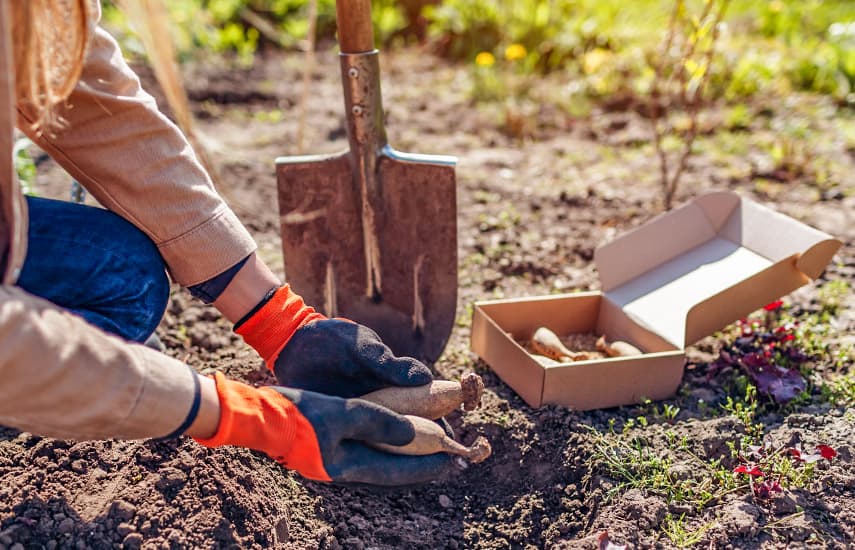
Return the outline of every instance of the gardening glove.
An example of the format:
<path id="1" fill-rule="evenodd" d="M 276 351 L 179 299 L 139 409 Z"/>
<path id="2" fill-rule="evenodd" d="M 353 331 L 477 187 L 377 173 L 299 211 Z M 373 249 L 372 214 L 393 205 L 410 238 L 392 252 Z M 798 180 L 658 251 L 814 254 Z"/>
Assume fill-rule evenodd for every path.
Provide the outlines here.
<path id="1" fill-rule="evenodd" d="M 319 481 L 394 486 L 424 483 L 451 474 L 455 468 L 451 455 L 443 453 L 424 456 L 410 456 L 390 454 L 367 446 L 368 441 L 402 446 L 412 441 L 415 435 L 413 425 L 402 416 L 378 405 L 358 399 L 347 399 L 284 387 L 269 387 L 255 388 L 239 382 L 226 379 L 219 371 L 215 378 L 221 409 L 218 431 L 209 439 L 195 439 L 198 443 L 211 447 L 234 445 L 262 451 L 286 468 L 294 470 L 307 478 Z"/>
<path id="2" fill-rule="evenodd" d="M 281 385 L 342 397 L 356 397 L 389 386 L 419 386 L 432 382 L 430 370 L 422 363 L 409 357 L 395 357 L 375 332 L 366 327 L 345 319 L 329 319 L 306 304 L 286 285 L 274 290 L 252 311 L 235 325 L 235 332 L 260 354 Z"/>

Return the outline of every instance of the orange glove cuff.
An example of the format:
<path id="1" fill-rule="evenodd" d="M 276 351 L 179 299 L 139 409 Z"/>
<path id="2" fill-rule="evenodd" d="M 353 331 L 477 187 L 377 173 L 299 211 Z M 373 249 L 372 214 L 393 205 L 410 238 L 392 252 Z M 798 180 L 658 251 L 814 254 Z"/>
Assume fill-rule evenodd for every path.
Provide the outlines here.
<path id="1" fill-rule="evenodd" d="M 245 342 L 256 350 L 264 360 L 268 368 L 272 371 L 277 357 L 293 335 L 299 328 L 315 320 L 326 319 L 324 315 L 316 311 L 311 307 L 306 305 L 301 297 L 291 291 L 289 285 L 285 284 L 274 293 L 273 297 L 234 331 L 244 338 Z"/>
<path id="2" fill-rule="evenodd" d="M 199 444 L 209 447 L 228 445 L 240 446 L 262 451 L 287 468 L 295 470 L 307 478 L 322 481 L 332 481 L 323 465 L 322 457 L 314 428 L 291 401 L 273 388 L 255 388 L 243 383 L 227 379 L 218 371 L 214 376 L 221 409 L 219 425 L 215 434 L 209 439 L 194 438 Z"/>

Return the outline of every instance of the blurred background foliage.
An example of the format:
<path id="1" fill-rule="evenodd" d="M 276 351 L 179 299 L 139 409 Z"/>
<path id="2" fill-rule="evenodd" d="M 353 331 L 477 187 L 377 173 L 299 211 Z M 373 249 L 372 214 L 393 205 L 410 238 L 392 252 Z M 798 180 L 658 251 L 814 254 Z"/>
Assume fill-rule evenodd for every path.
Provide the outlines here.
<path id="1" fill-rule="evenodd" d="M 673 0 L 431 0 L 374 0 L 373 7 L 377 43 L 386 50 L 417 45 L 447 59 L 469 65 L 473 75 L 473 99 L 490 100 L 525 92 L 524 78 L 556 73 L 566 75 L 576 97 L 595 98 L 621 93 L 645 93 L 651 85 L 657 55 L 668 26 Z M 828 95 L 844 104 L 855 105 L 855 3 L 851 0 L 732 0 L 720 29 L 719 46 L 709 68 L 708 97 L 736 103 L 759 93 L 785 93 L 799 89 Z M 249 65 L 256 56 L 275 48 L 299 50 L 306 44 L 308 0 L 170 0 L 166 2 L 174 23 L 174 38 L 183 59 L 226 53 Z M 335 0 L 318 0 L 317 48 L 335 48 Z M 142 47 L 133 39 L 132 26 L 110 1 L 104 1 L 105 21 L 121 36 L 128 50 L 142 55 Z"/>

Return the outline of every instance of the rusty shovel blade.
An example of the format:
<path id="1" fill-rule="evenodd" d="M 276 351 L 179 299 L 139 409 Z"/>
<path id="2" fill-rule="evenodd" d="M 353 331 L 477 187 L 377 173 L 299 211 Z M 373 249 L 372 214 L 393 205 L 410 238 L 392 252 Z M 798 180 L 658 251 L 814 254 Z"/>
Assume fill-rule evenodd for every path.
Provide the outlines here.
<path id="1" fill-rule="evenodd" d="M 385 146 L 375 158 L 375 183 L 378 191 L 373 198 L 368 224 L 358 178 L 354 177 L 353 151 L 324 156 L 284 157 L 276 160 L 282 241 L 287 281 L 307 302 L 331 317 L 345 317 L 374 329 L 396 355 L 414 357 L 427 362 L 434 362 L 442 353 L 453 326 L 456 312 L 457 282 L 456 187 L 453 157 L 404 154 Z M 364 236 L 367 224 L 372 235 Z"/>

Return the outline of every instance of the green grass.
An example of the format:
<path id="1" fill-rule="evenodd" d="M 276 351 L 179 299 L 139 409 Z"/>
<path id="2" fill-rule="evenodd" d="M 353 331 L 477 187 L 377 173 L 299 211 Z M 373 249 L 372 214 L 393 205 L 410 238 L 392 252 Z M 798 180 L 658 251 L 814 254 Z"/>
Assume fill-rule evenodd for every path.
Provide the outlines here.
<path id="1" fill-rule="evenodd" d="M 505 79 L 489 73 L 537 74 L 560 70 L 576 83 L 576 90 L 585 96 L 598 97 L 624 91 L 643 95 L 652 78 L 650 59 L 657 56 L 673 4 L 673 0 L 511 0 L 500 2 L 489 0 L 445 0 L 438 5 L 422 7 L 429 42 L 441 56 L 473 64 L 474 75 L 482 81 L 478 91 L 492 100 L 505 96 Z M 711 85 L 715 94 L 736 101 L 766 91 L 808 90 L 855 102 L 855 8 L 850 0 L 774 0 L 770 2 L 730 0 L 722 32 L 722 47 L 712 66 Z M 233 52 L 251 64 L 253 52 L 264 42 L 291 49 L 299 49 L 307 31 L 307 0 L 177 0 L 166 3 L 173 19 L 175 40 L 184 57 L 204 53 Z M 374 0 L 373 13 L 377 41 L 387 49 L 414 42 L 414 25 L 406 18 L 402 2 Z M 141 52 L 133 37 L 132 28 L 110 1 L 105 1 L 105 21 L 124 37 L 131 51 Z M 326 45 L 335 35 L 335 16 L 333 0 L 319 0 L 318 37 Z M 475 68 L 475 57 L 483 51 L 492 54 L 495 65 Z M 267 21 L 262 32 L 249 23 L 248 13 Z M 687 14 L 700 13 L 701 0 L 686 1 Z"/>
<path id="2" fill-rule="evenodd" d="M 708 522 L 695 529 L 690 529 L 685 520 L 685 513 L 676 518 L 672 514 L 668 513 L 663 522 L 661 530 L 677 548 L 688 548 L 698 543 L 703 539 L 706 532 L 715 525 L 715 522 Z"/>

